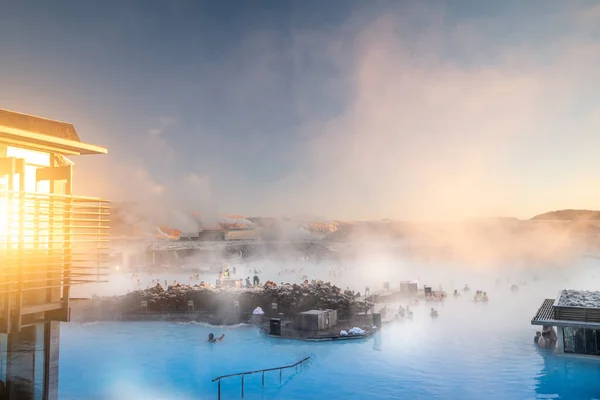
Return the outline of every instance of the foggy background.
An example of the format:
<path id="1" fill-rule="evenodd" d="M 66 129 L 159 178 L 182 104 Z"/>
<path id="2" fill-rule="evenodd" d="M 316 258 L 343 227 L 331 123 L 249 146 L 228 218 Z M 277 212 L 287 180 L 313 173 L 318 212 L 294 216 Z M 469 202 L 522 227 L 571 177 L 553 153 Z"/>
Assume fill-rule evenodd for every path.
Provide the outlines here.
<path id="1" fill-rule="evenodd" d="M 550 2 L 544 7 L 458 2 L 449 5 L 440 3 L 332 1 L 316 9 L 317 2 L 267 2 L 252 6 L 235 2 L 179 2 L 175 4 L 156 2 L 141 14 L 137 3 L 106 2 L 101 9 L 70 1 L 51 6 L 41 2 L 33 12 L 18 2 L 9 2 L 1 20 L 0 102 L 6 108 L 73 122 L 84 141 L 109 147 L 109 157 L 77 157 L 77 192 L 142 203 L 154 214 L 169 221 L 172 210 L 210 215 L 233 213 L 252 216 L 314 215 L 324 219 L 358 220 L 387 218 L 417 221 L 452 221 L 469 217 L 496 216 L 530 217 L 538 213 L 560 208 L 594 208 L 600 199 L 594 172 L 600 165 L 594 149 L 600 144 L 597 93 L 599 50 L 595 36 L 600 28 L 598 6 L 593 2 Z"/>
<path id="2" fill-rule="evenodd" d="M 383 277 L 393 266 L 397 257 L 457 261 L 465 269 L 493 268 L 519 261 L 564 263 L 595 250 L 596 222 L 556 224 L 518 220 L 556 209 L 594 209 L 600 198 L 595 172 L 600 166 L 595 150 L 600 144 L 600 117 L 597 100 L 599 7 L 593 2 L 550 2 L 544 7 L 520 4 L 440 3 L 332 1 L 325 5 L 315 2 L 266 2 L 252 5 L 236 2 L 143 2 L 127 2 L 105 2 L 102 8 L 68 0 L 56 6 L 40 2 L 33 8 L 11 1 L 0 19 L 0 104 L 5 108 L 73 122 L 83 141 L 109 147 L 109 156 L 76 157 L 76 193 L 110 198 L 120 209 L 130 203 L 130 210 L 119 214 L 142 235 L 154 239 L 158 225 L 189 232 L 212 227 L 257 216 L 279 218 L 276 239 L 289 242 L 322 242 L 331 261 L 361 260 L 364 271 L 356 280 L 357 284 L 375 269 Z M 252 244 L 263 257 L 295 262 L 311 252 L 300 246 Z M 386 219 L 412 223 L 365 227 L 353 221 Z M 341 220 L 327 235 L 306 228 L 311 221 L 332 225 Z M 197 255 L 199 260 L 219 259 L 218 252 Z"/>
<path id="3" fill-rule="evenodd" d="M 600 205 L 599 159 L 600 5 L 587 0 L 530 2 L 302 0 L 253 2 L 180 0 L 82 1 L 5 0 L 0 15 L 0 107 L 73 123 L 82 141 L 108 147 L 108 156 L 75 157 L 75 193 L 113 201 L 111 253 L 138 254 L 192 245 L 160 236 L 159 229 L 192 233 L 202 229 L 242 226 L 266 230 L 270 239 L 204 242 L 198 252 L 176 262 L 139 263 L 127 266 L 112 261 L 106 283 L 72 287 L 72 298 L 117 295 L 156 285 L 215 283 L 219 269 L 236 267 L 235 278 L 258 277 L 281 284 L 316 279 L 364 293 L 409 280 L 451 293 L 468 284 L 473 291 L 440 303 L 414 305 L 415 320 L 390 324 L 363 347 L 315 346 L 308 351 L 303 343 L 273 344 L 248 328 L 166 323 L 71 323 L 62 325 L 60 389 L 75 398 L 96 391 L 108 398 L 195 397 L 207 390 L 209 379 L 224 373 L 281 365 L 303 354 L 315 356 L 312 376 L 289 383 L 307 387 L 307 379 L 329 396 L 373 396 L 373 382 L 402 397 L 453 397 L 447 390 L 480 398 L 473 390 L 485 386 L 488 395 L 504 393 L 562 397 L 590 398 L 598 389 L 580 382 L 598 382 L 596 375 L 575 375 L 573 364 L 553 365 L 531 342 L 536 328 L 528 324 L 543 299 L 555 297 L 559 289 L 598 289 L 598 214 L 590 213 L 558 214 L 531 221 L 538 214 L 561 209 L 594 210 Z M 206 346 L 207 333 L 228 331 L 225 346 Z M 474 290 L 487 291 L 490 302 L 473 304 Z M 253 217 L 275 217 L 271 232 Z M 439 309 L 439 319 L 429 318 L 430 305 Z M 551 385 L 566 382 L 562 393 Z M 453 365 L 441 375 L 439 365 Z M 334 370 L 345 380 L 331 379 Z M 408 391 L 423 388 L 422 396 Z"/>

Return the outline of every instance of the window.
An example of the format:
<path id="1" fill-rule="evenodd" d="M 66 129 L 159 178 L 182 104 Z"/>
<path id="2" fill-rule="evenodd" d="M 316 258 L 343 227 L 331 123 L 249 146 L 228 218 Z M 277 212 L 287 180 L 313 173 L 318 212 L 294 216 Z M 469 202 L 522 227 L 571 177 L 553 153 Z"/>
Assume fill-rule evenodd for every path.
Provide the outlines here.
<path id="1" fill-rule="evenodd" d="M 575 346 L 574 343 L 574 337 L 575 335 L 574 328 L 568 327 L 563 327 L 563 336 L 564 352 L 569 353 L 574 353 Z"/>
<path id="2" fill-rule="evenodd" d="M 598 330 L 578 328 L 564 327 L 563 328 L 564 352 L 576 354 L 595 355 L 600 355 L 600 333 Z"/>
<path id="3" fill-rule="evenodd" d="M 50 153 L 43 152 L 32 150 L 16 147 L 8 146 L 7 149 L 6 157 L 24 158 L 27 164 L 38 166 L 50 166 Z"/>
<path id="4" fill-rule="evenodd" d="M 597 334 L 596 330 L 589 329 L 585 329 L 585 354 L 592 355 L 596 355 L 597 353 L 596 338 Z"/>
<path id="5" fill-rule="evenodd" d="M 9 355 L 8 350 L 8 339 L 7 334 L 0 334 L 0 380 L 5 383 L 7 382 L 7 360 Z"/>

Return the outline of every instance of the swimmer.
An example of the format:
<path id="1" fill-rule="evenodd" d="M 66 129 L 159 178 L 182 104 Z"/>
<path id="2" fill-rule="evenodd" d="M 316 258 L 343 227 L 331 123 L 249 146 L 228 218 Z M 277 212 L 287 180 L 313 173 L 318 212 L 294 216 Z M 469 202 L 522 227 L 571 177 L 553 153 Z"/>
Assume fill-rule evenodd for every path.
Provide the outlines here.
<path id="1" fill-rule="evenodd" d="M 213 333 L 209 333 L 208 340 L 208 342 L 213 343 L 218 342 L 224 339 L 225 335 L 226 334 L 222 334 L 219 338 L 215 338 Z"/>
<path id="2" fill-rule="evenodd" d="M 551 326 L 543 326 L 543 330 L 546 334 L 547 347 L 552 348 L 554 348 L 558 340 L 557 334 Z"/>

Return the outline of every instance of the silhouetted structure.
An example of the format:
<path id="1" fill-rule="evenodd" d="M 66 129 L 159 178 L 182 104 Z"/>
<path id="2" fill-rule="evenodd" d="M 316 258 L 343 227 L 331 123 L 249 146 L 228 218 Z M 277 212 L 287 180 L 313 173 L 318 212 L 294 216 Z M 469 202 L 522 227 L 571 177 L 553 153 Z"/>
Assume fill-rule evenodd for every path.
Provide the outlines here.
<path id="1" fill-rule="evenodd" d="M 109 203 L 96 198 L 80 197 L 72 195 L 73 164 L 66 155 L 107 154 L 107 149 L 81 142 L 73 125 L 0 109 L 0 379 L 5 383 L 4 398 L 17 399 L 57 399 L 58 393 L 59 321 L 69 321 L 69 294 L 71 285 L 99 280 L 103 273 L 102 264 L 108 257 Z"/>

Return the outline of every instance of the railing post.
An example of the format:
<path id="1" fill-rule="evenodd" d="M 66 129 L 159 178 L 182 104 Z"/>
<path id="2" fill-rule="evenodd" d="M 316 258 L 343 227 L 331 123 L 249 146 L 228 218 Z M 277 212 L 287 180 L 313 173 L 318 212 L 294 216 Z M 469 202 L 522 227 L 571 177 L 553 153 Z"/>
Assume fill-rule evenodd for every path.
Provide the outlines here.
<path id="1" fill-rule="evenodd" d="M 221 376 L 214 379 L 213 382 L 216 381 L 218 382 L 218 399 L 221 400 L 221 378 L 227 378 L 241 376 L 241 397 L 244 398 L 245 396 L 245 375 L 251 374 L 262 373 L 262 386 L 265 387 L 265 372 L 279 370 L 280 374 L 280 385 L 282 384 L 283 378 L 282 374 L 283 370 L 289 368 L 296 367 L 296 373 L 298 370 L 298 365 L 300 364 L 302 369 L 302 364 L 311 357 L 308 357 L 295 363 L 287 366 L 258 370 L 240 373 Z"/>

